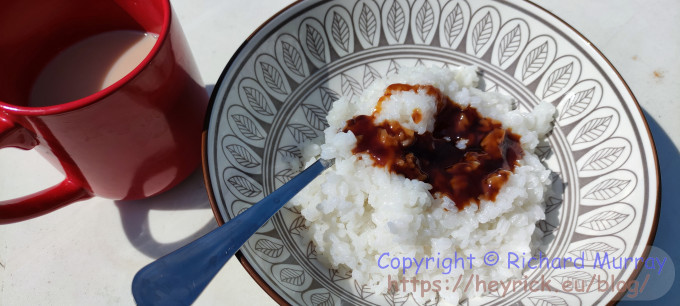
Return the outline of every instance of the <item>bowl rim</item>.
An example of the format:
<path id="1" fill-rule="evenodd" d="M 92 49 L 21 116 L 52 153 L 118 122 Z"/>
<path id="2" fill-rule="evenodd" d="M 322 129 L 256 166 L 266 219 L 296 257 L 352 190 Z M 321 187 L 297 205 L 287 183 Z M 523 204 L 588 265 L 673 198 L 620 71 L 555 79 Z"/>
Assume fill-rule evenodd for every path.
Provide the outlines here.
<path id="1" fill-rule="evenodd" d="M 600 56 L 614 73 L 632 99 L 637 110 L 640 115 L 651 144 L 651 150 L 657 184 L 656 203 L 652 226 L 642 257 L 648 257 L 654 242 L 658 226 L 661 203 L 661 191 L 662 187 L 659 164 L 655 142 L 646 118 L 637 99 L 628 85 L 621 75 L 611 62 L 594 44 L 575 28 L 555 14 L 530 0 L 524 0 L 524 2 L 542 11 L 561 23 L 582 39 L 585 44 Z M 203 177 L 211 208 L 218 225 L 222 226 L 225 222 L 220 213 L 215 198 L 209 173 L 207 138 L 212 113 L 219 87 L 237 57 L 254 36 L 275 19 L 293 7 L 305 1 L 303 0 L 296 0 L 267 19 L 250 34 L 233 54 L 218 78 L 211 94 L 205 116 L 203 129 L 201 137 L 201 153 Z M 239 249 L 235 255 L 238 260 L 246 271 L 271 298 L 280 305 L 291 305 L 272 288 L 254 269 Z M 606 305 L 614 305 L 625 295 L 626 291 L 619 291 Z M 641 271 L 643 266 L 637 266 L 627 281 L 635 280 Z"/>

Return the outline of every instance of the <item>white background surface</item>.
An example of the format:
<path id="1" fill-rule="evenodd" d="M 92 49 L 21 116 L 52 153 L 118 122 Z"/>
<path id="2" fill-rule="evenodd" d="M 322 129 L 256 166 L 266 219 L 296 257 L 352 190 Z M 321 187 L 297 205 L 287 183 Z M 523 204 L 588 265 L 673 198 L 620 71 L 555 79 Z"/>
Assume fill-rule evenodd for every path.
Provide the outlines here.
<path id="1" fill-rule="evenodd" d="M 67 305 L 134 304 L 129 286 L 134 275 L 144 265 L 216 227 L 202 180 L 202 172 L 198 169 L 193 175 L 173 190 L 151 199 L 131 202 L 119 202 L 98 198 L 74 204 L 45 216 L 20 223 L 0 226 L 0 305 Z M 679 266 L 678 249 L 669 250 L 673 236 L 680 233 L 680 228 L 671 220 L 679 218 L 677 204 L 679 180 L 669 173 L 680 173 L 678 147 L 680 143 L 680 80 L 678 73 L 680 66 L 680 2 L 675 0 L 653 1 L 632 0 L 564 1 L 540 0 L 536 2 L 564 20 L 584 35 L 609 59 L 629 85 L 649 119 L 656 142 L 662 169 L 662 183 L 666 191 L 662 203 L 662 215 L 656 244 L 665 249 Z M 205 84 L 211 89 L 227 62 L 243 41 L 263 22 L 291 2 L 286 0 L 171 0 L 188 40 Z M 0 151 L 0 201 L 33 192 L 61 181 L 62 176 L 35 152 L 6 149 Z M 251 279 L 238 262 L 231 260 L 198 299 L 196 304 L 273 305 L 273 300 Z"/>

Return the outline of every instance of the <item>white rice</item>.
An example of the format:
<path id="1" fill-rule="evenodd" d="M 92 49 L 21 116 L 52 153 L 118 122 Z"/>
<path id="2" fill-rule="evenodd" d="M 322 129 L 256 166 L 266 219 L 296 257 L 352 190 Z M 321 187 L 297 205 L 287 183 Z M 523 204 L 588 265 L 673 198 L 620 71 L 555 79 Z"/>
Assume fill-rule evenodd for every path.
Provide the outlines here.
<path id="1" fill-rule="evenodd" d="M 486 281 L 501 281 L 521 277 L 523 269 L 506 269 L 506 257 L 501 255 L 500 263 L 491 267 L 482 262 L 483 255 L 491 250 L 503 255 L 509 252 L 531 254 L 536 247 L 531 238 L 537 221 L 544 218 L 543 196 L 545 187 L 549 184 L 549 173 L 533 152 L 540 139 L 550 131 L 555 108 L 546 102 L 535 107 L 532 113 L 523 113 L 512 109 L 513 102 L 507 97 L 494 93 L 486 93 L 476 89 L 478 78 L 475 67 L 461 67 L 449 69 L 420 67 L 407 69 L 387 80 L 378 80 L 355 102 L 342 98 L 335 102 L 327 118 L 329 126 L 325 131 L 325 143 L 321 145 L 308 145 L 303 150 L 308 165 L 319 157 L 335 160 L 335 165 L 315 180 L 290 202 L 301 209 L 320 260 L 329 266 L 351 269 L 353 278 L 360 283 L 364 283 L 377 293 L 386 292 L 388 275 L 393 280 L 400 278 L 434 281 L 441 280 L 440 299 L 446 303 L 457 304 L 461 299 L 481 294 L 471 289 L 444 290 L 445 281 L 453 282 L 462 274 L 465 280 L 471 273 Z M 355 134 L 341 132 L 347 120 L 357 115 L 370 115 L 387 86 L 392 83 L 431 84 L 462 106 L 472 105 L 483 116 L 495 119 L 521 137 L 520 141 L 524 152 L 523 157 L 493 202 L 481 200 L 479 206 L 474 203 L 459 211 L 449 198 L 436 199 L 429 193 L 429 184 L 392 173 L 382 167 L 374 167 L 371 157 L 351 154 L 356 142 Z M 385 101 L 375 121 L 398 120 L 403 127 L 411 129 L 420 134 L 433 129 L 436 107 L 432 98 L 423 93 L 403 92 L 392 96 L 389 102 Z M 473 270 L 468 267 L 453 269 L 446 275 L 447 269 L 421 269 L 415 275 L 415 267 L 406 271 L 380 268 L 377 261 L 384 252 L 390 252 L 389 258 L 437 258 L 472 255 L 476 257 Z M 435 299 L 437 292 L 414 292 L 414 298 L 425 300 Z M 416 124 L 410 116 L 415 108 L 419 108 L 424 118 Z M 456 142 L 458 148 L 465 147 L 466 140 Z"/>

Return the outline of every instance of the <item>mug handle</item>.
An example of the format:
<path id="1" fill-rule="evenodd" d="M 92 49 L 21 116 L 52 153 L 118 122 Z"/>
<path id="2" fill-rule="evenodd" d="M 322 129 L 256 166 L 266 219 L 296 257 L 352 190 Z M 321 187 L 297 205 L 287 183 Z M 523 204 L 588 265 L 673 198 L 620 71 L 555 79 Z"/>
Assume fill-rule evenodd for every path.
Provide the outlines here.
<path id="1" fill-rule="evenodd" d="M 10 200 L 0 201 L 0 224 L 7 224 L 22 221 L 48 213 L 71 203 L 92 197 L 91 193 L 84 189 L 78 181 L 70 178 L 67 173 L 67 177 L 59 184 L 33 194 Z M 26 150 L 33 149 L 38 143 L 33 134 L 23 127 L 15 123 L 0 113 L 0 149 L 8 147 L 14 147 Z"/>

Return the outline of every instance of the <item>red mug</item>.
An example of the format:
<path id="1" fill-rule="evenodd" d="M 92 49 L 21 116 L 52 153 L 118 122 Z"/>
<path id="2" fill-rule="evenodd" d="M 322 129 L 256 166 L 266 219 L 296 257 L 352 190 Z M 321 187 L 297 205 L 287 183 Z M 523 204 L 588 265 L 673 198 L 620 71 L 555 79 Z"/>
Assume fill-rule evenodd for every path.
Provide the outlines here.
<path id="1" fill-rule="evenodd" d="M 51 188 L 19 198 L 0 202 L 0 224 L 20 221 L 47 213 L 70 203 L 96 196 L 113 199 L 130 200 L 153 196 L 171 188 L 189 175 L 199 165 L 202 124 L 208 98 L 180 26 L 168 0 L 139 1 L 133 0 L 110 0 L 106 1 L 76 0 L 0 1 L 0 106 L 0 148 L 11 147 L 36 150 L 65 174 L 66 179 Z M 27 107 L 32 85 L 41 70 L 59 50 L 93 35 L 114 30 L 136 30 L 160 34 L 154 46 L 138 66 L 111 86 L 81 99 L 45 107 Z"/>

